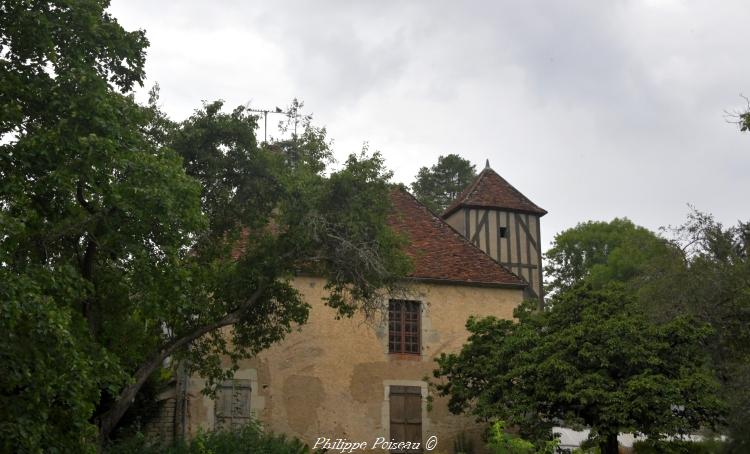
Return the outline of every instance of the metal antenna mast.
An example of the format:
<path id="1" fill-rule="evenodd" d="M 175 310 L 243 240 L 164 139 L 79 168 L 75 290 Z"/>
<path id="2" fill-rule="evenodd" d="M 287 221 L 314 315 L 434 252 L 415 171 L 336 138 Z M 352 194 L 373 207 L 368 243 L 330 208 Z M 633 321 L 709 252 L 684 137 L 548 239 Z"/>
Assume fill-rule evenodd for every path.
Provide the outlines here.
<path id="1" fill-rule="evenodd" d="M 267 117 L 269 113 L 274 114 L 282 114 L 289 115 L 289 113 L 282 111 L 278 106 L 274 110 L 262 109 L 256 109 L 248 108 L 247 111 L 262 113 L 264 118 L 264 142 L 268 143 L 267 142 Z"/>

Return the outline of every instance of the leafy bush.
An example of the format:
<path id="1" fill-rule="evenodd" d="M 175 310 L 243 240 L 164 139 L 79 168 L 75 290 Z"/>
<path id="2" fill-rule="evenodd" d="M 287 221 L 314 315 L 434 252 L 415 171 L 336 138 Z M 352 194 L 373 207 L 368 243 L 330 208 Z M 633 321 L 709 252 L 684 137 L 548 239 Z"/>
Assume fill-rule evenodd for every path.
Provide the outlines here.
<path id="1" fill-rule="evenodd" d="M 727 452 L 725 443 L 717 440 L 707 440 L 699 442 L 681 441 L 639 441 L 634 444 L 635 454 L 719 454 Z"/>
<path id="2" fill-rule="evenodd" d="M 298 439 L 287 437 L 282 434 L 265 433 L 258 423 L 253 422 L 235 431 L 218 431 L 199 434 L 189 442 L 180 443 L 174 446 L 162 446 L 147 439 L 141 434 L 113 445 L 107 449 L 107 454 L 255 454 L 259 453 L 268 454 L 312 454 L 311 448 Z"/>
<path id="3" fill-rule="evenodd" d="M 559 441 L 555 439 L 544 442 L 541 446 L 537 446 L 533 443 L 518 436 L 510 434 L 505 431 L 505 425 L 503 421 L 496 421 L 490 428 L 488 440 L 488 447 L 493 454 L 533 454 L 537 453 L 544 454 L 554 454 Z"/>

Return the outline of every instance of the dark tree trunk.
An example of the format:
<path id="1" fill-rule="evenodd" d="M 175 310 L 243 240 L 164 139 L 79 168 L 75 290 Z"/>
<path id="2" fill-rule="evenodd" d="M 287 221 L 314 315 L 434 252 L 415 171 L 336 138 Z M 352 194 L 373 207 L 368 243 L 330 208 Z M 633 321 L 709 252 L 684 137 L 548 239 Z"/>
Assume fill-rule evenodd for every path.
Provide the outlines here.
<path id="1" fill-rule="evenodd" d="M 619 454 L 619 446 L 617 438 L 617 433 L 607 435 L 605 440 L 600 443 L 600 450 L 601 454 Z"/>

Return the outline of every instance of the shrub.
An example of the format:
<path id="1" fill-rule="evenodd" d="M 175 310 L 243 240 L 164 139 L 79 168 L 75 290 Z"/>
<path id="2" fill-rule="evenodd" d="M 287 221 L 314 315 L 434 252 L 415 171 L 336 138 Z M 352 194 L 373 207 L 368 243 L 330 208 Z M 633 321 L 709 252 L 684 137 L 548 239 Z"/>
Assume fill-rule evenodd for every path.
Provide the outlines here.
<path id="1" fill-rule="evenodd" d="M 533 454 L 537 453 L 544 454 L 551 454 L 555 453 L 555 449 L 559 442 L 557 439 L 544 442 L 542 446 L 535 446 L 533 443 L 518 436 L 510 434 L 505 431 L 505 425 L 503 421 L 495 421 L 490 428 L 488 440 L 488 447 L 493 454 Z"/>
<path id="2" fill-rule="evenodd" d="M 652 441 L 646 440 L 644 441 L 639 441 L 634 444 L 634 449 L 636 454 L 720 454 L 726 452 L 725 443 L 717 440 L 707 440 L 699 442 L 681 441 Z"/>
<path id="3" fill-rule="evenodd" d="M 188 442 L 183 442 L 173 446 L 165 446 L 157 444 L 140 434 L 112 445 L 107 450 L 107 454 L 255 454 L 259 453 L 270 454 L 307 454 L 312 453 L 311 448 L 298 439 L 289 437 L 282 434 L 265 433 L 257 422 L 253 422 L 234 431 L 228 431 L 202 432 Z"/>

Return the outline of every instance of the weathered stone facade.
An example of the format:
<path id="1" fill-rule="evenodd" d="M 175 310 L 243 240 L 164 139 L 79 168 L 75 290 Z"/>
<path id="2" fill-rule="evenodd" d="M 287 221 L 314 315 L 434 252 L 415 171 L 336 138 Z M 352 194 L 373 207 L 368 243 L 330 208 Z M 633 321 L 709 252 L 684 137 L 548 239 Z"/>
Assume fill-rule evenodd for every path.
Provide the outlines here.
<path id="1" fill-rule="evenodd" d="M 243 363 L 235 378 L 249 380 L 253 390 L 250 395 L 250 408 L 254 415 L 270 430 L 297 436 L 312 446 L 319 437 L 341 438 L 372 443 L 379 437 L 390 438 L 388 393 L 391 386 L 413 386 L 422 389 L 422 439 L 436 434 L 442 452 L 452 452 L 453 438 L 462 431 L 470 433 L 476 438 L 481 428 L 470 418 L 449 414 L 445 398 L 435 398 L 428 411 L 428 392 L 426 377 L 431 377 L 435 364 L 434 359 L 442 353 L 458 351 L 468 337 L 463 323 L 472 315 L 492 315 L 502 318 L 511 318 L 513 310 L 522 300 L 522 290 L 464 285 L 414 284 L 410 298 L 421 303 L 421 354 L 408 356 L 388 353 L 388 326 L 384 319 L 367 321 L 359 315 L 351 319 L 335 320 L 335 311 L 323 304 L 325 281 L 317 278 L 297 278 L 294 284 L 312 306 L 309 322 L 255 359 Z M 197 376 L 190 379 L 188 434 L 195 434 L 199 429 L 210 430 L 216 427 L 216 403 L 199 393 L 205 382 Z"/>

